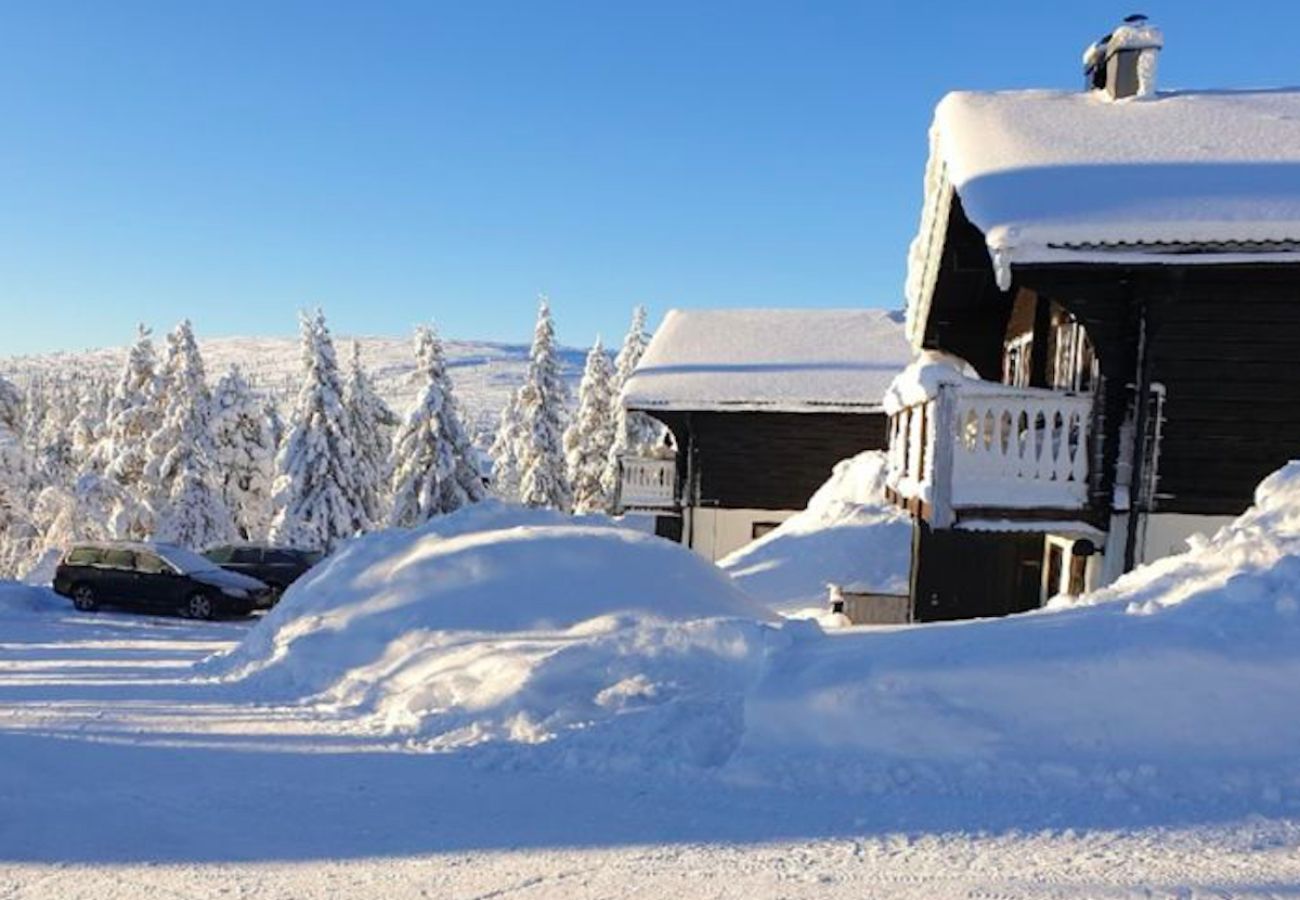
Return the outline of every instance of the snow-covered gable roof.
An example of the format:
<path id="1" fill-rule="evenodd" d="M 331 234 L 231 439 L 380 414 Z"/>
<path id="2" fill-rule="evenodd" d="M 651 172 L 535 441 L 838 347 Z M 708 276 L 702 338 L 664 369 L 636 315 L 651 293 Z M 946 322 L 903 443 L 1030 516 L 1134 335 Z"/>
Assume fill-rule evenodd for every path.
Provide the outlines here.
<path id="1" fill-rule="evenodd" d="M 623 403 L 626 408 L 695 411 L 738 411 L 755 410 L 800 412 L 831 411 L 864 412 L 879 410 L 890 381 L 910 362 L 911 350 L 904 335 L 900 314 L 883 310 L 750 309 L 746 310 L 669 310 L 624 390 Z"/>
<path id="2" fill-rule="evenodd" d="M 908 260 L 909 335 L 918 342 L 938 264 L 952 193 L 959 194 L 965 214 L 985 235 L 1000 285 L 1008 286 L 1013 265 L 1052 262 L 1217 263 L 1244 261 L 1300 261 L 1300 90 L 1165 92 L 1149 98 L 1113 101 L 1102 92 L 1027 91 L 949 94 L 936 109 L 921 226 Z"/>

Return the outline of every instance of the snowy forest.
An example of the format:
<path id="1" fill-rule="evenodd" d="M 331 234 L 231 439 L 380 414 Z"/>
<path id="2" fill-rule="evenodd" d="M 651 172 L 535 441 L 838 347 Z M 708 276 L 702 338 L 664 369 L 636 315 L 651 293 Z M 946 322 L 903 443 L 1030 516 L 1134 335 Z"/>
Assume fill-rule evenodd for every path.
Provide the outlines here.
<path id="1" fill-rule="evenodd" d="M 554 322 L 547 299 L 541 299 L 524 378 L 502 410 L 489 448 L 481 446 L 463 420 L 438 333 L 429 325 L 415 329 L 412 402 L 401 414 L 381 398 L 356 342 L 341 365 L 324 313 L 300 315 L 300 374 L 296 394 L 287 404 L 255 386 L 237 364 L 211 380 L 190 321 L 181 321 L 158 346 L 150 329 L 141 325 L 115 380 L 79 372 L 58 378 L 33 377 L 21 384 L 0 376 L 0 577 L 24 577 L 47 567 L 70 543 L 98 540 L 160 540 L 199 550 L 229 541 L 258 541 L 328 551 L 347 538 L 382 527 L 411 527 L 492 495 L 503 500 L 577 513 L 614 512 L 621 454 L 643 452 L 663 438 L 652 421 L 622 412 L 619 394 L 648 344 L 645 309 L 637 307 L 621 347 L 612 359 L 599 338 L 590 349 L 576 399 L 562 377 Z"/>

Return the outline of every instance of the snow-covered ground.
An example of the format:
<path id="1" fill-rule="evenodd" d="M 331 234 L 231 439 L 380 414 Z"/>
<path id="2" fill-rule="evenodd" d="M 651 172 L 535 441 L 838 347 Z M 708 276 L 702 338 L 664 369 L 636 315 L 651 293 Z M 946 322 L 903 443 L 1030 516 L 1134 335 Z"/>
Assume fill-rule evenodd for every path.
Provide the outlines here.
<path id="1" fill-rule="evenodd" d="M 1277 815 L 1187 816 L 1118 804 L 1108 814 L 1042 807 L 1035 811 L 957 802 L 944 812 L 836 790 L 804 792 L 709 778 L 483 766 L 475 752 L 418 753 L 399 740 L 362 731 L 351 718 L 309 706 L 252 703 L 229 686 L 195 681 L 189 666 L 214 651 L 229 648 L 249 630 L 248 623 L 202 623 L 108 613 L 91 616 L 46 611 L 19 624 L 6 619 L 0 655 L 0 896 L 37 900 L 250 896 L 275 898 L 546 897 L 746 898 L 1147 897 L 1283 897 L 1300 892 L 1300 823 Z"/>
<path id="2" fill-rule="evenodd" d="M 260 896 L 1049 897 L 1300 896 L 1300 633 L 1293 568 L 1300 557 L 1300 464 L 1262 484 L 1255 509 L 1189 554 L 1071 606 L 1007 619 L 902 628 L 821 630 L 814 622 L 771 619 L 722 575 L 681 548 L 596 518 L 577 521 L 490 504 L 413 532 L 384 532 L 352 543 L 287 594 L 281 607 L 260 622 L 201 623 L 113 614 L 81 616 L 28 588 L 0 588 L 0 888 L 22 897 L 256 894 Z"/>
<path id="3" fill-rule="evenodd" d="M 906 514 L 884 500 L 885 452 L 867 451 L 836 465 L 830 479 L 812 496 L 806 509 L 786 520 L 772 531 L 720 560 L 718 564 L 745 592 L 784 613 L 825 613 L 827 606 L 827 586 L 830 582 L 845 588 L 884 594 L 907 594 L 913 526 Z"/>

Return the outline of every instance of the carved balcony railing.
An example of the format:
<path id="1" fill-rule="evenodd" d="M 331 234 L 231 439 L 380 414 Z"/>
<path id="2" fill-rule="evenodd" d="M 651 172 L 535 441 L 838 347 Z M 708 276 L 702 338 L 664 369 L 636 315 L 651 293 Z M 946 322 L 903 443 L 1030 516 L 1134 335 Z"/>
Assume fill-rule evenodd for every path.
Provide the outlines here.
<path id="1" fill-rule="evenodd" d="M 620 479 L 618 505 L 620 509 L 672 509 L 677 507 L 676 480 L 676 464 L 674 458 L 621 457 L 619 461 L 620 467 Z"/>
<path id="2" fill-rule="evenodd" d="M 963 511 L 1083 510 L 1088 504 L 1090 435 L 1092 404 L 1091 395 L 1032 388 L 1017 388 L 971 379 L 937 385 L 929 395 L 891 414 L 887 488 L 892 500 L 923 515 L 936 528 L 950 527 Z"/>

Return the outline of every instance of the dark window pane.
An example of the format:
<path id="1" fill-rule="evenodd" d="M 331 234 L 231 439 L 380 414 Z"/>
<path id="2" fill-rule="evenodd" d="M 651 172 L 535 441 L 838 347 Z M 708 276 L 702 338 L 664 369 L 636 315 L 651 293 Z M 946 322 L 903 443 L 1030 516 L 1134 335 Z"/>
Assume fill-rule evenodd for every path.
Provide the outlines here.
<path id="1" fill-rule="evenodd" d="M 227 546 L 210 549 L 203 554 L 209 560 L 220 565 L 231 561 L 234 550 L 232 547 Z"/>
<path id="2" fill-rule="evenodd" d="M 255 564 L 260 562 L 261 554 L 259 548 L 252 548 L 244 547 L 235 549 L 233 554 L 232 561 L 237 564 Z"/>

